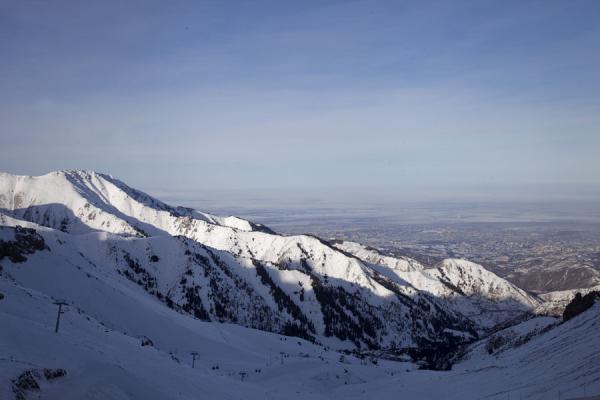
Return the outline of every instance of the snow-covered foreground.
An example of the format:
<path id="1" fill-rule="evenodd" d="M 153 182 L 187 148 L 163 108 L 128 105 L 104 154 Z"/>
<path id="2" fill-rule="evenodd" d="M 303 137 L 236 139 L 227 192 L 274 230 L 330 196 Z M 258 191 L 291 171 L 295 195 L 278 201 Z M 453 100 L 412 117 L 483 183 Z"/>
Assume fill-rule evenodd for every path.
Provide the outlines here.
<path id="1" fill-rule="evenodd" d="M 1 279 L 0 291 L 5 297 L 0 303 L 0 389 L 0 399 L 14 399 L 10 382 L 27 369 L 63 368 L 67 376 L 49 381 L 41 380 L 41 391 L 28 391 L 29 398 L 56 399 L 278 399 L 283 398 L 314 399 L 437 399 L 520 398 L 543 399 L 576 397 L 600 392 L 600 304 L 575 318 L 495 357 L 480 354 L 454 366 L 453 371 L 435 371 L 417 370 L 413 364 L 379 360 L 377 365 L 331 351 L 304 341 L 227 324 L 208 323 L 186 317 L 161 305 L 132 296 L 110 301 L 98 297 L 99 307 L 106 307 L 107 316 L 136 304 L 137 316 L 131 318 L 131 327 L 145 320 L 148 337 L 154 342 L 154 346 L 143 346 L 141 337 L 125 333 L 127 322 L 123 330 L 111 329 L 76 307 L 70 306 L 62 316 L 59 333 L 54 332 L 57 309 L 52 298 L 33 290 L 24 288 L 6 279 Z M 191 367 L 191 351 L 198 351 L 195 369 Z"/>

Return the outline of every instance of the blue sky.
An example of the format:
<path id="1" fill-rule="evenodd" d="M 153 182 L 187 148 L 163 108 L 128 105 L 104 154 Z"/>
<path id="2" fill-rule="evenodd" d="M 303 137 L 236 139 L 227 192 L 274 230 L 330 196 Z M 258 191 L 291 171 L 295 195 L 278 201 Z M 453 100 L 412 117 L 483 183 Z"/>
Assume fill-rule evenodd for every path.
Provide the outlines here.
<path id="1" fill-rule="evenodd" d="M 223 190 L 384 190 L 406 193 L 489 192 L 570 192 L 600 188 L 600 1 L 317 1 L 113 2 L 112 1 L 0 1 L 0 170 L 23 174 L 38 174 L 65 168 L 86 168 L 111 173 L 132 185 L 150 191 L 202 193 Z"/>

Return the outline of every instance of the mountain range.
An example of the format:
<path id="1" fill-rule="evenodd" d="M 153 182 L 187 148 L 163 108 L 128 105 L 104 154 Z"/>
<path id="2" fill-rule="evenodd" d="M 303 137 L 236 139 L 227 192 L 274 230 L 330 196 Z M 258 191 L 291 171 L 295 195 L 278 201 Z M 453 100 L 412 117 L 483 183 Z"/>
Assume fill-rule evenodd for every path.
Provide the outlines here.
<path id="1" fill-rule="evenodd" d="M 76 346 L 77 354 L 69 369 L 105 376 L 96 381 L 88 376 L 70 382 L 73 399 L 115 372 L 106 366 L 120 365 L 135 381 L 155 375 L 171 362 L 178 365 L 164 379 L 192 394 L 196 385 L 211 386 L 215 396 L 236 398 L 247 375 L 262 378 L 259 366 L 292 363 L 356 365 L 360 373 L 349 367 L 335 379 L 367 386 L 374 362 L 396 372 L 397 365 L 433 369 L 472 368 L 495 355 L 516 363 L 514 349 L 520 349 L 534 338 L 564 330 L 558 318 L 572 294 L 532 295 L 477 264 L 462 259 L 447 259 L 429 266 L 407 257 L 391 257 L 355 242 L 325 240 L 309 235 L 280 235 L 263 225 L 233 216 L 223 217 L 165 203 L 131 187 L 109 175 L 80 170 L 54 172 L 38 177 L 0 173 L 0 263 L 2 303 L 10 305 L 2 314 L 9 327 L 1 336 L 3 353 L 23 359 L 18 362 L 3 360 L 0 379 L 10 379 L 12 393 L 27 398 L 29 389 L 18 384 L 28 370 L 39 387 L 47 385 L 50 398 L 56 386 L 44 371 L 53 351 Z M 117 379 L 102 398 L 187 398 L 167 392 L 158 397 L 150 391 L 130 388 L 130 383 Z M 189 385 L 189 371 L 179 375 L 183 357 L 201 347 L 203 368 L 213 368 L 196 383 Z M 72 311 L 62 319 L 68 336 L 55 343 L 48 326 L 52 325 L 53 302 L 64 301 Z M 154 353 L 135 351 L 133 358 L 117 356 L 112 364 L 104 357 L 139 342 L 147 343 Z M 154 370 L 134 373 L 135 358 L 141 362 L 161 365 Z M 248 396 L 263 397 L 265 393 L 253 386 Z M 106 365 L 92 365 L 97 351 Z M 214 388 L 233 379 L 236 384 L 221 390 Z M 274 392 L 288 394 L 287 387 L 274 385 Z M 594 306 L 587 319 L 593 327 L 599 320 L 591 318 Z M 140 371 L 153 368 L 144 364 Z"/>

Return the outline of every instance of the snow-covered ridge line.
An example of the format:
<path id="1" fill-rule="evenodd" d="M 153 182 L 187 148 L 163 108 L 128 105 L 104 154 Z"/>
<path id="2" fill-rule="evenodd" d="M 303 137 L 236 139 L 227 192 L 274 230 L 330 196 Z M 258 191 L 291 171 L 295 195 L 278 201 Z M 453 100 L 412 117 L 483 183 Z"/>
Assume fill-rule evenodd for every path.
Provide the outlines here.
<path id="1" fill-rule="evenodd" d="M 541 304 L 541 300 L 529 294 L 502 278 L 487 270 L 480 265 L 462 259 L 447 259 L 434 266 L 426 266 L 407 257 L 398 258 L 382 255 L 376 250 L 354 242 L 342 241 L 334 244 L 335 247 L 357 257 L 366 263 L 371 264 L 371 268 L 400 284 L 408 284 L 418 290 L 446 300 L 455 309 L 475 320 L 482 326 L 488 328 L 515 317 L 524 312 L 533 310 Z"/>
<path id="2" fill-rule="evenodd" d="M 99 230 L 122 234 L 128 234 L 137 236 L 144 235 L 144 231 L 131 224 L 127 217 L 132 217 L 138 220 L 132 222 L 139 225 L 143 223 L 160 223 L 164 213 L 179 217 L 192 217 L 213 224 L 226 226 L 241 230 L 260 230 L 262 226 L 234 216 L 221 217 L 183 207 L 173 207 L 145 193 L 130 187 L 111 175 L 81 170 L 63 170 L 49 173 L 41 176 L 12 175 L 7 173 L 0 173 L 0 208 L 15 211 L 23 208 L 41 206 L 53 207 L 67 206 L 63 213 L 67 223 L 61 226 L 61 221 L 51 221 L 58 224 L 55 228 L 66 228 L 69 221 L 68 211 L 81 211 L 74 216 L 79 217 L 85 227 L 73 226 L 73 233 L 78 233 L 82 230 Z M 110 221 L 102 220 L 107 211 L 120 220 L 116 225 L 109 225 Z M 31 191 L 37 192 L 35 197 L 27 196 Z M 34 210 L 39 214 L 42 210 Z M 95 223 L 96 218 L 99 222 Z"/>

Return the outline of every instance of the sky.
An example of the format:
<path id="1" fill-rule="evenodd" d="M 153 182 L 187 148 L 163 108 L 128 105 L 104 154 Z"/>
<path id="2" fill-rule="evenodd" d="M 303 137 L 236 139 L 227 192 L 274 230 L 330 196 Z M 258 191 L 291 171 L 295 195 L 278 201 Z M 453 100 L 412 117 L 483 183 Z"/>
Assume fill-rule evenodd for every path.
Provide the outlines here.
<path id="1" fill-rule="evenodd" d="M 0 1 L 0 170 L 18 174 L 37 175 L 60 169 L 90 169 L 109 173 L 135 187 L 154 193 L 184 193 L 189 196 L 220 192 L 327 193 L 399 193 L 409 196 L 445 194 L 572 196 L 600 191 L 600 2 L 595 0 L 535 1 L 180 1 Z"/>

